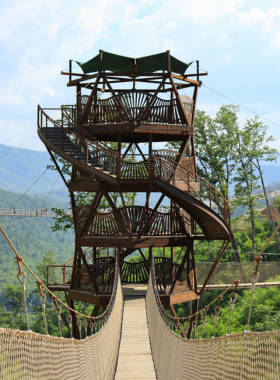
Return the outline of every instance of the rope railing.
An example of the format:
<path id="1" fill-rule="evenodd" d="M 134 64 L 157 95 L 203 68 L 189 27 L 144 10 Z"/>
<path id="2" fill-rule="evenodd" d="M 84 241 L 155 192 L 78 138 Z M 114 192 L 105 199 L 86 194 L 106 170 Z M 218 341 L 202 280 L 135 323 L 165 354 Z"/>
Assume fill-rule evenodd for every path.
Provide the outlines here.
<path id="1" fill-rule="evenodd" d="M 157 378 L 161 380 L 186 380 L 192 378 L 200 380 L 215 379 L 224 379 L 235 380 L 254 379 L 258 380 L 279 378 L 280 364 L 279 351 L 280 353 L 280 335 L 278 331 L 255 333 L 248 332 L 241 334 L 236 334 L 215 338 L 197 340 L 184 338 L 178 335 L 172 327 L 168 319 L 163 315 L 157 299 L 157 295 L 153 283 L 152 267 L 151 270 L 146 300 L 146 304 L 148 324 L 152 353 Z"/>

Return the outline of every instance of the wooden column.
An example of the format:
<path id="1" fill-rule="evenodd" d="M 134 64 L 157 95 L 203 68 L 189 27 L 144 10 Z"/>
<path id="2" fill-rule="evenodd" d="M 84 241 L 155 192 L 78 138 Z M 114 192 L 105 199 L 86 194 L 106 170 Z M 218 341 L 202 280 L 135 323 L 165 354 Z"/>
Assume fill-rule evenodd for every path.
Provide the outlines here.
<path id="1" fill-rule="evenodd" d="M 152 144 L 153 136 L 151 132 L 149 135 L 149 158 L 151 158 L 152 154 Z"/>
<path id="2" fill-rule="evenodd" d="M 122 134 L 118 133 L 118 152 L 120 156 L 121 154 L 121 135 Z"/>
<path id="3" fill-rule="evenodd" d="M 151 263 L 153 250 L 153 246 L 150 246 L 149 249 L 149 267 L 150 269 Z"/>
<path id="4" fill-rule="evenodd" d="M 93 247 L 93 264 L 96 264 L 96 247 Z"/>

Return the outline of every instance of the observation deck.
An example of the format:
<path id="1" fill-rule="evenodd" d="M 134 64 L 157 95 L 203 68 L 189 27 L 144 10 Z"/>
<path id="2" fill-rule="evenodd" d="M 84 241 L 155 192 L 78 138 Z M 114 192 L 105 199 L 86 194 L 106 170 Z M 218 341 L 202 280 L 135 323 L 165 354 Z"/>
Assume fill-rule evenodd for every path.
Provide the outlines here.
<path id="1" fill-rule="evenodd" d="M 226 200 L 218 190 L 197 174 L 194 138 L 194 117 L 198 90 L 201 85 L 200 76 L 208 73 L 201 73 L 197 61 L 195 74 L 184 75 L 193 62 L 187 64 L 176 59 L 168 52 L 135 59 L 100 51 L 99 55 L 84 63 L 77 62 L 84 73 L 73 73 L 71 60 L 69 66 L 69 72 L 61 72 L 70 78 L 66 86 L 76 86 L 76 104 L 50 109 L 38 107 L 38 134 L 47 149 L 70 192 L 75 234 L 75 251 L 72 265 L 63 267 L 66 276 L 66 270 L 70 279 L 60 282 L 49 280 L 50 289 L 67 291 L 69 300 L 77 300 L 92 303 L 99 307 L 107 304 L 110 296 L 115 259 L 118 254 L 121 270 L 122 283 L 146 283 L 150 264 L 141 250 L 148 248 L 150 258 L 153 247 L 171 248 L 171 258 L 157 258 L 155 264 L 157 280 L 162 301 L 165 305 L 194 300 L 197 308 L 199 296 L 206 286 L 230 239 L 230 209 Z M 207 278 L 199 291 L 196 278 L 194 240 L 219 240 L 223 242 Z M 127 193 L 145 193 L 145 205 L 130 205 L 124 198 Z M 65 160 L 71 167 L 71 179 L 65 179 L 55 155 Z M 124 259 L 134 252 L 142 255 L 143 262 L 137 266 Z M 162 144 L 158 150 L 153 143 L 174 142 L 181 147 L 177 150 L 166 149 Z M 88 194 L 92 201 L 77 204 L 76 195 L 79 191 Z M 115 253 L 107 258 L 101 257 L 96 253 L 105 248 L 115 248 Z M 159 211 L 164 198 L 170 200 L 170 209 L 165 212 Z M 180 261 L 174 261 L 174 247 L 181 247 Z M 154 192 L 159 199 L 154 207 L 150 207 L 150 196 Z M 101 199 L 108 205 L 108 211 L 100 210 Z M 91 260 L 87 260 L 88 249 L 92 252 Z M 117 195 L 119 202 L 114 200 Z"/>

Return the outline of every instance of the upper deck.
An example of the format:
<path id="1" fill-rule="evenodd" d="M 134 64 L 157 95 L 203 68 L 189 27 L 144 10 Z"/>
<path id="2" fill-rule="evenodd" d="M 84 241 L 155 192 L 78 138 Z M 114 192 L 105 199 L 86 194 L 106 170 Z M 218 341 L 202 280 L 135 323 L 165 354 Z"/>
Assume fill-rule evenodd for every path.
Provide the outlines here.
<path id="1" fill-rule="evenodd" d="M 184 73 L 193 62 L 186 64 L 171 56 L 169 51 L 151 56 L 134 59 L 100 51 L 98 55 L 86 63 L 77 62 L 83 71 L 81 74 L 72 72 L 72 60 L 69 64 L 69 72 L 62 72 L 63 75 L 69 75 L 69 81 L 67 86 L 76 86 L 77 92 L 76 105 L 66 106 L 71 113 L 72 118 L 89 133 L 101 141 L 116 141 L 120 140 L 124 142 L 148 142 L 153 134 L 153 141 L 166 141 L 167 135 L 169 141 L 180 141 L 185 137 L 193 135 L 193 124 L 198 87 L 202 86 L 199 76 L 208 74 L 199 72 L 198 60 L 196 64 L 196 73 L 185 75 Z M 184 93 L 188 90 L 188 95 Z"/>

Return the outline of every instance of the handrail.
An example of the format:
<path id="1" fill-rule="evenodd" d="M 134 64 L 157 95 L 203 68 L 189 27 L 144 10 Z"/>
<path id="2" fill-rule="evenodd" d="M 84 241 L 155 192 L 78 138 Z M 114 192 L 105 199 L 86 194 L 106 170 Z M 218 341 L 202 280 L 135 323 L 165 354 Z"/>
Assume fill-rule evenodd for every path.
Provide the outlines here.
<path id="1" fill-rule="evenodd" d="M 209 201 L 209 207 L 219 215 L 224 221 L 230 230 L 230 208 L 228 203 L 221 193 L 207 181 L 202 178 L 198 175 L 190 170 L 181 166 L 165 157 L 158 156 L 154 158 L 154 176 L 186 192 L 193 197 L 204 203 L 205 199 Z"/>

